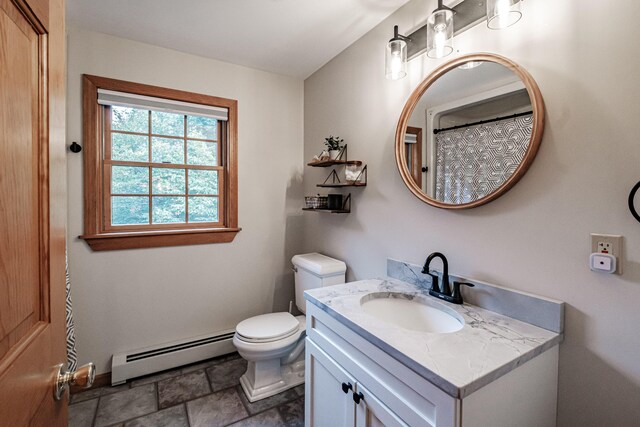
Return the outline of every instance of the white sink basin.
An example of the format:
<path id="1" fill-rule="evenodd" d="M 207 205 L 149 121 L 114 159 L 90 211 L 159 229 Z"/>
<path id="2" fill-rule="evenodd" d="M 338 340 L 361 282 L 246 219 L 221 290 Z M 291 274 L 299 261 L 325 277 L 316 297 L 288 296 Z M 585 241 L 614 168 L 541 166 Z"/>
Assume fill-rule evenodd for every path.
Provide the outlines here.
<path id="1" fill-rule="evenodd" d="M 434 333 L 450 333 L 460 330 L 464 325 L 464 319 L 453 310 L 437 302 L 433 302 L 424 297 L 407 294 L 390 292 L 373 293 L 363 296 L 360 302 L 363 311 L 379 320 L 386 322 L 405 329 Z"/>

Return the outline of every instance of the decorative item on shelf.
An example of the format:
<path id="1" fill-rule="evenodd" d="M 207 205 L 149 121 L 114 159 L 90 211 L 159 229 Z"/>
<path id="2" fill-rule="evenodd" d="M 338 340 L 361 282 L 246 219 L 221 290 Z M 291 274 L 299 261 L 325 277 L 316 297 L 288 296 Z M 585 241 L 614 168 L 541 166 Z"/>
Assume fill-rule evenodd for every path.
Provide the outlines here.
<path id="1" fill-rule="evenodd" d="M 343 152 L 344 146 L 340 145 L 345 141 L 337 136 L 335 137 L 331 135 L 329 137 L 325 138 L 325 142 L 324 142 L 328 149 L 331 160 L 335 160 L 339 158 L 341 153 Z"/>
<path id="2" fill-rule="evenodd" d="M 429 16 L 425 24 L 406 36 L 398 33 L 398 26 L 394 26 L 394 36 L 386 43 L 385 64 L 385 77 L 390 80 L 397 80 L 407 76 L 406 63 L 424 53 L 430 58 L 441 58 L 450 54 L 454 51 L 453 44 L 454 37 L 481 22 L 485 21 L 489 29 L 503 29 L 516 23 L 522 17 L 521 5 L 524 0 L 494 0 L 478 1 L 466 0 L 455 2 L 451 0 L 446 2 L 455 6 L 451 8 L 443 5 L 443 0 L 438 0 L 438 6 Z"/>
<path id="3" fill-rule="evenodd" d="M 333 210 L 338 210 L 342 209 L 343 195 L 341 194 L 328 194 L 328 209 Z"/>
<path id="4" fill-rule="evenodd" d="M 341 147 L 335 159 L 331 158 L 326 150 L 324 150 L 318 155 L 314 156 L 311 162 L 307 163 L 308 166 L 319 167 L 326 167 L 339 165 L 356 164 L 361 164 L 361 161 L 351 161 L 347 160 L 347 143 Z"/>
<path id="5" fill-rule="evenodd" d="M 311 162 L 312 163 L 320 163 L 328 161 L 332 160 L 331 159 L 329 153 L 325 150 L 324 150 L 319 154 L 314 156 Z"/>
<path id="6" fill-rule="evenodd" d="M 345 171 L 345 175 L 347 183 L 361 183 L 363 176 L 365 179 L 365 185 L 366 183 L 366 176 L 367 166 L 362 167 L 362 164 L 352 164 L 346 166 Z"/>
<path id="7" fill-rule="evenodd" d="M 328 205 L 328 196 L 322 196 L 319 194 L 315 196 L 305 196 L 305 202 L 306 208 L 311 209 L 327 209 Z"/>

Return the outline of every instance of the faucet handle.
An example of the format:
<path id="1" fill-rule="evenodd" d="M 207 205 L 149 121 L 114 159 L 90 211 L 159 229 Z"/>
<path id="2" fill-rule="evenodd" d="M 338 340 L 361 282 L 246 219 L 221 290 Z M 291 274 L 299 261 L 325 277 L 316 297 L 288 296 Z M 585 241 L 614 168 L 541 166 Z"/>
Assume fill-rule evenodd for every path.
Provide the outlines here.
<path id="1" fill-rule="evenodd" d="M 423 269 L 423 274 L 427 274 L 427 275 L 431 276 L 432 280 L 431 282 L 432 286 L 431 285 L 431 290 L 435 292 L 440 292 L 439 283 L 439 278 L 437 274 L 431 273 L 427 270 Z"/>
<path id="2" fill-rule="evenodd" d="M 452 298 L 455 303 L 462 304 L 463 300 L 462 301 L 462 296 L 460 290 L 460 286 L 465 286 L 474 287 L 475 285 L 471 283 L 453 281 L 453 289 Z"/>

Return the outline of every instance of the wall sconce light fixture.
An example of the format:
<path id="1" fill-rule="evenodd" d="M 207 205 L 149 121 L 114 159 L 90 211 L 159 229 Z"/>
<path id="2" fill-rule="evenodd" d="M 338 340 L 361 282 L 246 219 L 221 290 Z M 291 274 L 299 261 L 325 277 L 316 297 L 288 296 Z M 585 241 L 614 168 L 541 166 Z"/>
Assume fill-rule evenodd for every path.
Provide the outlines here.
<path id="1" fill-rule="evenodd" d="M 407 76 L 406 65 L 408 61 L 424 53 L 430 58 L 441 58 L 453 52 L 453 37 L 486 20 L 489 29 L 501 29 L 515 24 L 522 16 L 522 0 L 463 0 L 451 8 L 443 5 L 443 0 L 438 0 L 438 6 L 428 18 L 426 24 L 406 36 L 398 34 L 398 26 L 394 26 L 394 37 L 387 43 L 385 59 L 385 77 L 393 81 Z"/>
<path id="2" fill-rule="evenodd" d="M 427 19 L 427 56 L 431 58 L 441 58 L 453 53 L 453 18 L 454 12 L 451 8 L 443 6 L 442 0 L 438 0 L 438 6 Z"/>
<path id="3" fill-rule="evenodd" d="M 385 55 L 385 75 L 387 79 L 394 80 L 400 79 L 406 76 L 407 50 L 407 43 L 410 39 L 398 33 L 398 27 L 397 24 L 394 28 L 394 35 L 392 39 L 390 39 L 387 45 Z"/>

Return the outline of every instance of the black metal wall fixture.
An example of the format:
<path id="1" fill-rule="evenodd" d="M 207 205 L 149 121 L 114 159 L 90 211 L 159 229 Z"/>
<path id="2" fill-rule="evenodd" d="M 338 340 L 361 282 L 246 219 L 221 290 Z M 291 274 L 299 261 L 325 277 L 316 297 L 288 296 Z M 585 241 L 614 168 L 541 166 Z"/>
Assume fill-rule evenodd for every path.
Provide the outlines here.
<path id="1" fill-rule="evenodd" d="M 640 188 L 640 182 L 639 182 L 635 184 L 635 185 L 632 189 L 629 195 L 628 204 L 631 213 L 638 222 L 640 222 L 640 215 L 636 209 L 635 206 L 635 198 L 636 194 Z"/>
<path id="2" fill-rule="evenodd" d="M 74 153 L 78 153 L 81 152 L 82 148 L 78 143 L 74 141 L 69 147 L 69 150 Z"/>

